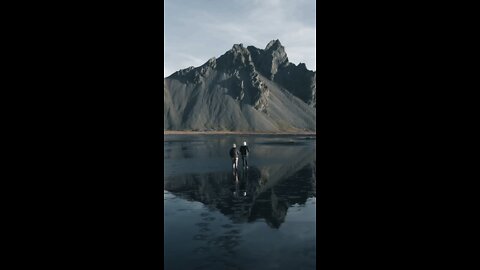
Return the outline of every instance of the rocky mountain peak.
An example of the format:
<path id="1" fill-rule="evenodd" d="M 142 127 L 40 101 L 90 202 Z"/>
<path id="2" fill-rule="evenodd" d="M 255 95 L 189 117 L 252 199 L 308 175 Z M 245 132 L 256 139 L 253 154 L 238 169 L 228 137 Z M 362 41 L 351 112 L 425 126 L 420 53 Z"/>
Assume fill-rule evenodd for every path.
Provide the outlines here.
<path id="1" fill-rule="evenodd" d="M 269 49 L 275 50 L 280 48 L 284 48 L 283 47 L 281 43 L 278 39 L 274 40 L 273 40 L 268 43 L 265 49 L 266 50 L 271 50 Z"/>
<path id="2" fill-rule="evenodd" d="M 238 44 L 234 44 L 231 50 L 235 52 L 241 52 L 246 48 L 244 48 L 242 43 Z"/>
<path id="3" fill-rule="evenodd" d="M 214 57 L 210 58 L 207 62 L 209 64 L 217 62 L 216 61 L 216 57 Z"/>
<path id="4" fill-rule="evenodd" d="M 253 70 L 254 66 L 251 55 L 248 49 L 246 48 L 241 44 L 234 44 L 231 50 L 230 50 L 219 58 L 218 61 L 221 67 L 227 69 L 236 69 L 240 67 L 248 67 Z"/>
<path id="5" fill-rule="evenodd" d="M 299 68 L 306 71 L 307 69 L 306 64 L 304 63 L 299 63 L 298 68 Z"/>
<path id="6" fill-rule="evenodd" d="M 257 65 L 262 72 L 265 76 L 272 80 L 274 79 L 275 75 L 280 67 L 285 66 L 289 64 L 289 61 L 285 49 L 279 40 L 278 40 L 273 40 L 268 43 L 264 50 L 255 50 L 254 51 L 252 47 L 251 50 L 256 52 L 255 59 Z"/>
<path id="7" fill-rule="evenodd" d="M 184 69 L 182 69 L 172 74 L 171 76 L 184 76 L 194 69 L 196 68 L 192 66 L 189 67 Z"/>
<path id="8" fill-rule="evenodd" d="M 250 53 L 248 49 L 244 47 L 242 43 L 238 44 L 234 44 L 231 50 L 228 51 L 227 54 L 232 54 L 236 56 L 242 56 L 248 58 L 250 55 Z"/>
<path id="9" fill-rule="evenodd" d="M 214 57 L 210 58 L 204 65 L 205 66 L 212 67 L 210 68 L 215 68 L 217 63 L 217 59 Z"/>

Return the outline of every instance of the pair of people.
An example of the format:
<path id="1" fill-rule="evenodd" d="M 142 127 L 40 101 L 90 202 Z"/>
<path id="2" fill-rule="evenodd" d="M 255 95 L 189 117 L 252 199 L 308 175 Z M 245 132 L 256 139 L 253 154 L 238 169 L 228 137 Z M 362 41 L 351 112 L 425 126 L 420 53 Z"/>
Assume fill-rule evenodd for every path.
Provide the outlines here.
<path id="1" fill-rule="evenodd" d="M 244 142 L 242 146 L 240 148 L 240 153 L 237 151 L 236 144 L 233 144 L 233 146 L 230 151 L 230 157 L 232 158 L 233 168 L 234 170 L 238 170 L 238 157 L 241 153 L 242 159 L 242 163 L 245 168 L 248 169 L 248 162 L 247 158 L 249 153 L 249 149 L 246 142 Z"/>

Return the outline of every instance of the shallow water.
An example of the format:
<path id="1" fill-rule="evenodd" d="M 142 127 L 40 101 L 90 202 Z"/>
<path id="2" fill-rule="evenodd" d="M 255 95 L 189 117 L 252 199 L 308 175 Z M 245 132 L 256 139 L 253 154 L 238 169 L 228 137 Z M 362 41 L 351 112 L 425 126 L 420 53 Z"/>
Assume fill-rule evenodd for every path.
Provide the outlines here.
<path id="1" fill-rule="evenodd" d="M 316 269 L 316 162 L 315 157 L 316 141 L 310 137 L 300 136 L 283 136 L 207 135 L 164 135 L 164 142 L 164 221 L 164 247 L 165 269 L 296 269 Z M 248 170 L 241 168 L 237 175 L 233 174 L 228 152 L 234 142 L 238 148 L 245 139 L 251 151 Z"/>

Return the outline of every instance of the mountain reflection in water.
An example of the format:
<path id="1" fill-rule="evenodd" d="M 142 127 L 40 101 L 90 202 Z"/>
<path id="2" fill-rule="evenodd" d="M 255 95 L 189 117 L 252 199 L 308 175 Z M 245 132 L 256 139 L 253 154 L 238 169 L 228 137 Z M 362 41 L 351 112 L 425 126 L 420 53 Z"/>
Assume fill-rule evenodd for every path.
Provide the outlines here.
<path id="1" fill-rule="evenodd" d="M 251 166 L 246 170 L 241 168 L 236 176 L 229 170 L 201 173 L 185 173 L 172 176 L 166 176 L 164 180 L 164 189 L 181 198 L 192 201 L 197 201 L 216 209 L 236 223 L 251 222 L 263 218 L 271 228 L 279 228 L 284 220 L 288 208 L 295 204 L 305 204 L 308 198 L 316 196 L 315 187 L 316 178 L 315 147 L 291 147 L 290 144 L 303 143 L 300 137 L 297 141 L 293 140 L 271 141 L 266 142 L 260 141 L 250 145 L 253 154 L 273 157 L 264 159 L 260 166 L 255 165 L 255 157 L 249 156 Z M 189 159 L 193 158 L 194 153 L 211 155 L 212 150 L 204 149 L 200 151 L 193 151 L 194 146 L 208 147 L 208 144 L 203 144 L 199 141 L 183 139 L 168 141 L 169 143 L 182 143 L 176 147 L 178 155 L 184 159 Z M 226 153 L 230 145 L 226 140 L 220 138 L 221 145 L 223 145 Z M 284 162 L 276 162 L 279 157 L 285 157 Z M 170 156 L 173 149 L 167 149 Z M 200 164 L 206 160 L 198 160 Z M 225 158 L 229 163 L 227 155 Z M 225 168 L 230 168 L 228 164 Z"/>
<path id="2" fill-rule="evenodd" d="M 231 136 L 165 136 L 164 164 L 165 230 L 165 269 L 257 269 L 316 269 L 315 222 L 316 174 L 315 141 L 304 137 Z M 239 146 L 245 139 L 251 151 L 248 170 L 240 169 L 237 175 L 232 173 L 228 151 L 234 142 Z M 185 256 L 189 259 L 180 259 Z M 239 163 L 241 168 L 241 157 Z"/>

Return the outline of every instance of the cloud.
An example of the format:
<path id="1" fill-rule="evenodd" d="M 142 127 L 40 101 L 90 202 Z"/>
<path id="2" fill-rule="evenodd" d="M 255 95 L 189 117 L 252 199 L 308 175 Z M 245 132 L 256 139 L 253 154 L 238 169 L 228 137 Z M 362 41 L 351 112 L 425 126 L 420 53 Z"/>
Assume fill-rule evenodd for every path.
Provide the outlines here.
<path id="1" fill-rule="evenodd" d="M 296 64 L 301 62 L 305 63 L 309 69 L 315 70 L 316 63 L 315 40 L 316 31 L 315 20 L 315 0 L 236 0 L 230 1 L 208 0 L 199 1 L 189 0 L 165 0 L 165 77 L 175 71 L 191 66 L 199 66 L 213 56 L 218 57 L 231 48 L 233 44 L 242 43 L 246 46 L 251 45 L 261 48 L 265 47 L 268 42 L 274 39 L 279 39 L 285 47 L 290 61 Z"/>

